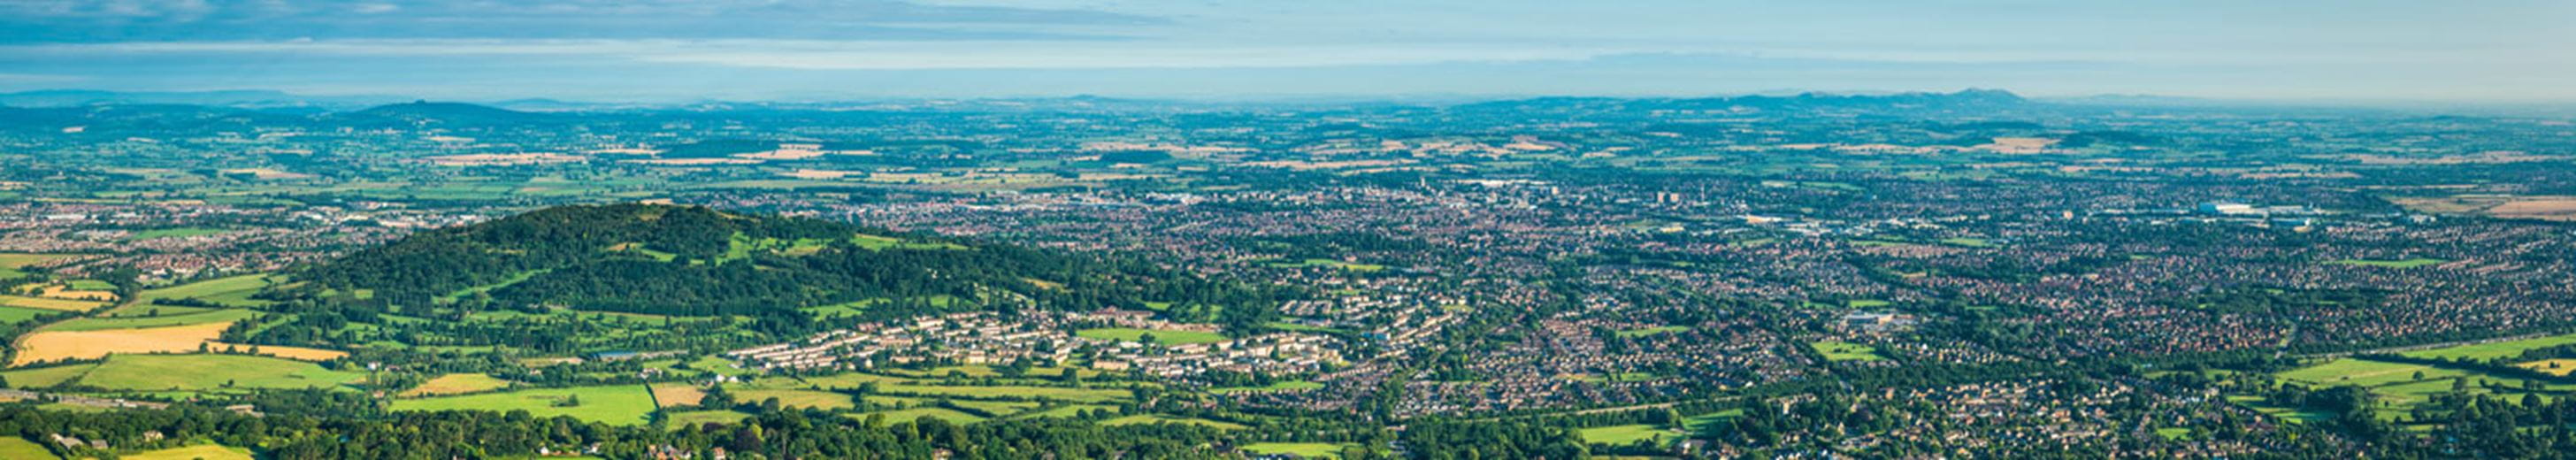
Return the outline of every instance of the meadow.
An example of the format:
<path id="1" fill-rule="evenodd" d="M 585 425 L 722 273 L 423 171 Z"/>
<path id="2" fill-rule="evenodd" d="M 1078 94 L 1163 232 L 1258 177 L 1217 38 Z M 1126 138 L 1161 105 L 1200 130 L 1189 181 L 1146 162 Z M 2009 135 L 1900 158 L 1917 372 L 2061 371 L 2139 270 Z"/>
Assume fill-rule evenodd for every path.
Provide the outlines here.
<path id="1" fill-rule="evenodd" d="M 1887 359 L 1883 356 L 1879 355 L 1874 347 L 1841 341 L 1825 340 L 1810 343 L 1811 347 L 1825 357 L 1829 361 L 1875 361 Z"/>
<path id="2" fill-rule="evenodd" d="M 1294 455 L 1304 458 L 1341 458 L 1340 454 L 1347 444 L 1314 443 L 1264 442 L 1247 444 L 1240 447 L 1243 451 L 1256 454 L 1283 454 Z"/>
<path id="3" fill-rule="evenodd" d="M 121 460 L 252 460 L 256 458 L 247 449 L 208 444 L 177 448 L 148 451 L 118 455 Z"/>
<path id="4" fill-rule="evenodd" d="M 391 409 L 399 411 L 477 410 L 502 412 L 524 410 L 537 417 L 570 416 L 586 421 L 620 425 L 643 425 L 655 409 L 651 394 L 643 384 L 582 387 L 530 389 L 469 395 L 393 400 Z M 579 404 L 568 406 L 559 404 L 569 398 L 577 399 Z"/>
<path id="5" fill-rule="evenodd" d="M 365 376 L 363 372 L 327 370 L 313 363 L 268 357 L 213 354 L 192 354 L 188 355 L 115 355 L 80 377 L 77 382 L 82 385 L 113 389 L 194 391 L 227 388 L 330 388 L 361 381 Z"/>
<path id="6" fill-rule="evenodd" d="M 2429 258 L 2409 258 L 2411 259 L 2388 260 L 2346 259 L 2333 261 L 2329 264 L 2340 265 L 2401 269 L 2414 268 L 2447 263 L 2449 260 Z"/>
<path id="7" fill-rule="evenodd" d="M 1677 434 L 1655 425 L 1633 424 L 1580 429 L 1579 434 L 1586 443 L 1608 445 L 1627 445 L 1642 441 L 1660 444 Z"/>
<path id="8" fill-rule="evenodd" d="M 513 382 L 483 374 L 455 373 L 444 375 L 431 379 L 398 394 L 402 397 L 438 396 L 483 392 L 503 389 L 513 385 Z"/>
<path id="9" fill-rule="evenodd" d="M 22 437 L 0 437 L 0 459 L 47 460 L 60 458 L 49 451 L 41 445 Z"/>
<path id="10" fill-rule="evenodd" d="M 2576 344 L 2576 334 L 2561 335 L 2509 341 L 2467 345 L 2437 349 L 2406 352 L 2400 355 L 2411 357 L 2433 359 L 2455 359 L 2488 360 L 2517 356 L 2528 350 L 2572 344 Z"/>
<path id="11" fill-rule="evenodd" d="M 137 297 L 136 302 L 146 304 L 159 299 L 174 299 L 191 298 L 228 306 L 265 306 L 271 302 L 248 298 L 253 294 L 275 282 L 268 274 L 247 274 L 213 279 L 142 291 Z"/>

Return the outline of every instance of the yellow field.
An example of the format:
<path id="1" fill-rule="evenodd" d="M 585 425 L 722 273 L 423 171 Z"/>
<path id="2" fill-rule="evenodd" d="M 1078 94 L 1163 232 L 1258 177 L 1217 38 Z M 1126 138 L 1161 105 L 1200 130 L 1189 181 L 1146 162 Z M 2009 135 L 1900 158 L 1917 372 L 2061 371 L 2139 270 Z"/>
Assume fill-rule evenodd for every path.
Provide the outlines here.
<path id="1" fill-rule="evenodd" d="M 14 296 L 0 296 L 0 305 L 62 311 L 87 311 L 105 305 L 103 302 L 49 298 Z"/>
<path id="2" fill-rule="evenodd" d="M 658 407 L 664 408 L 697 405 L 704 396 L 703 390 L 693 384 L 683 383 L 657 383 L 650 386 L 652 396 Z"/>
<path id="3" fill-rule="evenodd" d="M 232 322 L 223 322 L 169 327 L 83 331 L 44 331 L 25 335 L 17 343 L 18 351 L 11 366 L 70 358 L 99 358 L 116 353 L 193 352 L 202 344 L 217 338 Z"/>
<path id="4" fill-rule="evenodd" d="M 346 356 L 348 353 L 343 351 L 313 348 L 272 345 L 258 345 L 257 354 L 275 357 L 307 361 L 325 361 Z M 214 350 L 221 350 L 228 346 L 235 347 L 247 353 L 252 345 L 244 344 L 234 344 L 222 342 L 207 342 Z"/>
<path id="5" fill-rule="evenodd" d="M 47 298 L 92 301 L 113 301 L 117 299 L 115 293 L 110 291 L 88 290 L 74 290 L 64 285 L 57 284 L 44 287 L 38 292 L 37 296 Z"/>
<path id="6" fill-rule="evenodd" d="M 242 449 L 232 448 L 216 445 L 200 445 L 187 447 L 152 451 L 121 455 L 120 458 L 130 460 L 253 460 L 255 459 Z"/>
<path id="7" fill-rule="evenodd" d="M 2548 360 L 2533 361 L 2518 364 L 2518 366 L 2553 375 L 2567 376 L 2576 371 L 2576 359 L 2552 359 Z"/>
<path id="8" fill-rule="evenodd" d="M 413 388 L 401 392 L 399 396 L 408 397 L 446 395 L 470 393 L 508 388 L 513 382 L 481 374 L 466 374 L 461 373 L 444 375 L 425 382 Z"/>

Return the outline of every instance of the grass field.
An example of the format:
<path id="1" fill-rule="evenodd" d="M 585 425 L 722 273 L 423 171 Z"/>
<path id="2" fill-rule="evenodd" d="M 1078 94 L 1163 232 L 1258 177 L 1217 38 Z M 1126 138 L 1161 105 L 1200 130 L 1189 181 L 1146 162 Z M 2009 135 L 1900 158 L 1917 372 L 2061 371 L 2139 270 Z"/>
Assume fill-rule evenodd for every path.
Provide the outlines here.
<path id="1" fill-rule="evenodd" d="M 82 376 L 77 383 L 104 388 L 136 390 L 202 390 L 224 388 L 321 388 L 334 387 L 362 380 L 365 375 L 361 372 L 327 370 L 312 363 L 268 357 L 212 354 L 185 355 L 116 355 Z"/>
<path id="2" fill-rule="evenodd" d="M 1811 342 L 1811 347 L 1825 356 L 1828 361 L 1877 361 L 1887 359 L 1878 354 L 1876 349 L 1870 346 L 1839 341 L 1828 340 Z"/>
<path id="3" fill-rule="evenodd" d="M 157 299 L 169 299 L 192 298 L 230 306 L 262 306 L 271 302 L 247 298 L 273 282 L 266 274 L 248 274 L 214 279 L 142 291 L 137 297 L 136 302 L 148 304 Z"/>
<path id="4" fill-rule="evenodd" d="M 1042 404 L 1033 402 L 955 400 L 950 403 L 958 408 L 982 413 L 998 417 L 1016 415 L 1029 410 L 1038 408 Z"/>
<path id="5" fill-rule="evenodd" d="M 71 254 L 43 254 L 21 253 L 0 253 L 0 277 L 16 277 L 26 273 L 20 269 L 33 265 L 76 256 Z"/>
<path id="6" fill-rule="evenodd" d="M 1288 454 L 1306 458 L 1340 458 L 1340 452 L 1347 446 L 1343 444 L 1319 443 L 1303 443 L 1266 442 L 1246 444 L 1240 447 L 1243 451 L 1256 454 Z"/>
<path id="7" fill-rule="evenodd" d="M 2280 373 L 2276 377 L 2295 382 L 2320 386 L 2350 385 L 2370 387 L 2417 380 L 2415 373 L 2424 373 L 2423 379 L 2436 379 L 2462 376 L 2463 372 L 2420 365 L 2344 358 Z"/>
<path id="8" fill-rule="evenodd" d="M 344 351 L 304 347 L 273 345 L 240 344 L 220 342 L 207 342 L 211 350 L 234 350 L 238 352 L 298 360 L 320 362 L 344 357 L 349 354 Z"/>
<path id="9" fill-rule="evenodd" d="M 46 367 L 0 372 L 14 388 L 43 388 L 74 380 L 97 366 L 96 364 L 77 364 L 75 365 Z"/>
<path id="10" fill-rule="evenodd" d="M 1374 264 L 1352 263 L 1327 259 L 1311 258 L 1298 261 L 1292 261 L 1280 260 L 1265 262 L 1264 265 L 1275 268 L 1290 268 L 1331 267 L 1350 271 L 1371 272 L 1384 270 L 1386 266 Z"/>
<path id="11" fill-rule="evenodd" d="M 0 306 L 49 310 L 78 312 L 87 311 L 106 305 L 106 302 L 83 300 L 33 297 L 9 295 L 0 295 Z"/>
<path id="12" fill-rule="evenodd" d="M 1083 404 L 1072 404 L 1049 407 L 1045 409 L 1019 414 L 1018 417 L 1044 417 L 1063 418 L 1079 416 L 1080 411 L 1100 411 L 1104 410 L 1115 411 L 1116 406 Z"/>
<path id="13" fill-rule="evenodd" d="M 69 358 L 89 359 L 103 357 L 117 353 L 192 352 L 197 350 L 200 344 L 217 338 L 230 322 L 167 327 L 82 331 L 44 331 L 24 335 L 17 342 L 18 349 L 12 366 Z"/>
<path id="14" fill-rule="evenodd" d="M 510 381 L 483 374 L 453 373 L 428 380 L 412 388 L 403 391 L 397 396 L 406 397 L 437 396 L 482 392 L 502 389 L 512 385 Z"/>
<path id="15" fill-rule="evenodd" d="M 2329 262 L 2335 265 L 2360 266 L 2403 269 L 2442 264 L 2449 262 L 2443 259 L 2423 258 L 2409 258 L 2411 259 L 2393 260 L 2346 259 Z"/>
<path id="16" fill-rule="evenodd" d="M 2576 334 L 2564 335 L 2500 342 L 2477 344 L 2402 353 L 2403 356 L 2422 358 L 2443 359 L 2462 358 L 2476 360 L 2489 360 L 2517 356 L 2528 350 L 2576 343 Z"/>
<path id="17" fill-rule="evenodd" d="M 611 385 L 605 386 L 531 389 L 460 396 L 393 400 L 392 409 L 399 411 L 479 410 L 504 412 L 514 410 L 525 410 L 538 417 L 570 416 L 583 420 L 618 425 L 639 425 L 648 422 L 648 416 L 654 409 L 652 397 L 644 385 Z M 557 405 L 568 398 L 578 398 L 579 405 L 567 407 Z"/>
<path id="18" fill-rule="evenodd" d="M 1077 336 L 1096 339 L 1127 341 L 1141 341 L 1144 335 L 1151 334 L 1158 343 L 1173 345 L 1205 343 L 1212 343 L 1227 340 L 1225 336 L 1216 333 L 1192 331 L 1125 328 L 1097 328 L 1078 331 Z"/>
<path id="19" fill-rule="evenodd" d="M 1642 440 L 1658 444 L 1676 435 L 1672 432 L 1654 425 L 1635 424 L 1637 425 L 1622 425 L 1581 429 L 1579 433 L 1586 443 L 1608 445 L 1628 445 Z"/>
<path id="20" fill-rule="evenodd" d="M 59 457 L 53 454 L 42 446 L 24 438 L 16 437 L 5 437 L 0 439 L 0 459 L 49 460 L 59 459 Z"/>
<path id="21" fill-rule="evenodd" d="M 1126 416 L 1103 421 L 1102 424 L 1113 426 L 1136 424 L 1153 424 L 1172 423 L 1198 425 L 1227 430 L 1236 430 L 1249 428 L 1240 424 L 1196 418 L 1174 416 L 1158 414 L 1140 414 Z"/>
<path id="22" fill-rule="evenodd" d="M 260 313 L 252 310 L 236 309 L 224 309 L 197 313 L 151 317 L 107 318 L 77 318 L 51 324 L 40 329 L 44 331 L 96 331 L 118 329 L 156 328 L 176 326 L 215 324 L 227 324 L 238 321 L 249 320 L 259 317 Z"/>
<path id="23" fill-rule="evenodd" d="M 0 307 L 0 323 L 15 324 L 32 320 L 39 316 L 55 314 L 60 312 L 53 310 L 7 307 Z"/>
<path id="24" fill-rule="evenodd" d="M 807 407 L 834 410 L 855 408 L 855 404 L 850 396 L 846 394 L 811 390 L 770 389 L 731 390 L 735 400 L 742 402 L 763 402 L 771 398 L 779 399 L 782 406 L 792 408 L 803 408 Z"/>

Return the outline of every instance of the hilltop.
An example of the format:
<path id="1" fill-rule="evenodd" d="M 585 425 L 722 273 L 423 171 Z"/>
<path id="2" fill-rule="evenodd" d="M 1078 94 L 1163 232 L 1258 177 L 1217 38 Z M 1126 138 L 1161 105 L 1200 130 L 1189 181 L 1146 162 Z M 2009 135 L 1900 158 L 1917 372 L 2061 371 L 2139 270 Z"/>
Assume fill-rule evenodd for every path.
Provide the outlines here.
<path id="1" fill-rule="evenodd" d="M 369 292 L 367 298 L 341 300 L 382 309 L 453 308 L 467 311 L 547 307 L 685 316 L 753 315 L 856 302 L 884 303 L 869 312 L 885 315 L 932 310 L 1027 306 L 1072 309 L 1141 306 L 1143 298 L 1197 283 L 1196 279 L 1113 258 L 1077 255 L 919 234 L 904 234 L 827 221 L 723 212 L 701 207 L 639 204 L 561 206 L 471 225 L 421 232 L 387 245 L 360 251 L 304 270 L 296 277 L 331 292 Z M 949 299 L 906 305 L 906 299 Z"/>

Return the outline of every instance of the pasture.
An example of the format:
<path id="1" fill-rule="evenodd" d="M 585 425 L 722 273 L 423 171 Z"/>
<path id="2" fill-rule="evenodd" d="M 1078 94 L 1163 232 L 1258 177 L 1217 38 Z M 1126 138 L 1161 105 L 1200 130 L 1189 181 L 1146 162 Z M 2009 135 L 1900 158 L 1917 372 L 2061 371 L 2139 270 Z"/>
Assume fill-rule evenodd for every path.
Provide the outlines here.
<path id="1" fill-rule="evenodd" d="M 11 366 L 70 358 L 85 359 L 98 358 L 121 353 L 159 353 L 192 352 L 199 349 L 200 344 L 216 339 L 232 323 L 225 322 L 163 327 L 97 330 L 41 331 L 22 336 L 17 342 L 18 350 Z"/>
<path id="2" fill-rule="evenodd" d="M 2488 360 L 2517 356 L 2528 350 L 2572 344 L 2576 344 L 2576 334 L 2561 335 L 2509 341 L 2466 345 L 2444 348 L 2400 353 L 2409 357 L 2435 359 L 2455 359 Z"/>
<path id="3" fill-rule="evenodd" d="M 33 368 L 0 372 L 0 377 L 4 377 L 14 388 L 44 388 L 75 380 L 97 366 L 97 364 L 77 364 L 73 365 Z"/>
<path id="4" fill-rule="evenodd" d="M 364 378 L 364 372 L 328 370 L 312 363 L 267 357 L 211 354 L 184 355 L 115 355 L 79 378 L 78 384 L 112 389 L 193 391 L 226 388 L 329 388 L 356 382 Z"/>
<path id="5" fill-rule="evenodd" d="M 0 437 L 0 459 L 47 460 L 60 459 L 41 445 L 21 437 Z"/>
<path id="6" fill-rule="evenodd" d="M 709 424 L 727 425 L 739 422 L 750 417 L 750 414 L 729 410 L 704 410 L 700 411 L 667 412 L 663 415 L 666 425 L 675 429 L 679 428 Z"/>
<path id="7" fill-rule="evenodd" d="M 1077 331 L 1077 336 L 1086 338 L 1123 341 L 1143 341 L 1144 336 L 1151 335 L 1158 344 L 1176 345 L 1222 342 L 1228 338 L 1218 333 L 1193 331 L 1125 328 L 1095 328 Z"/>
<path id="8" fill-rule="evenodd" d="M 704 390 L 693 384 L 681 382 L 650 383 L 649 390 L 658 407 L 665 408 L 691 406 L 698 405 L 705 395 Z"/>
<path id="9" fill-rule="evenodd" d="M 119 459 L 128 460 L 252 460 L 256 458 L 247 449 L 208 444 L 119 455 Z"/>
<path id="10" fill-rule="evenodd" d="M 779 399 L 781 407 L 798 408 L 816 408 L 828 410 L 850 409 L 856 407 L 852 397 L 847 394 L 810 390 L 774 389 L 743 389 L 730 391 L 736 401 L 764 403 L 769 399 Z"/>
<path id="11" fill-rule="evenodd" d="M 1323 384 L 1310 381 L 1296 380 L 1298 381 L 1282 381 L 1259 387 L 1240 387 L 1218 388 L 1209 390 L 1213 393 L 1223 394 L 1246 393 L 1255 393 L 1285 391 L 1301 391 L 1319 389 L 1324 388 Z"/>
<path id="12" fill-rule="evenodd" d="M 213 279 L 142 291 L 137 297 L 136 302 L 148 304 L 155 300 L 191 298 L 227 306 L 264 306 L 272 302 L 248 298 L 253 294 L 277 281 L 266 274 L 247 274 Z"/>
<path id="13" fill-rule="evenodd" d="M 1188 417 L 1182 417 L 1158 414 L 1140 414 L 1126 416 L 1103 421 L 1102 425 L 1116 426 L 1138 424 L 1182 424 L 1197 425 L 1226 430 L 1238 430 L 1248 428 L 1244 425 L 1227 422 Z"/>
<path id="14" fill-rule="evenodd" d="M 393 400 L 392 409 L 398 411 L 438 411 L 471 410 L 503 412 L 524 409 L 536 417 L 572 416 L 581 420 L 616 425 L 639 425 L 647 423 L 649 414 L 655 410 L 651 395 L 645 385 L 629 385 L 528 389 L 482 394 Z M 577 404 L 563 404 L 569 400 L 577 400 Z"/>
<path id="15" fill-rule="evenodd" d="M 257 311 L 238 309 L 225 309 L 186 314 L 114 318 L 76 318 L 43 326 L 40 331 L 96 331 L 118 329 L 158 328 L 164 327 L 230 323 L 258 318 L 261 314 Z"/>
<path id="16" fill-rule="evenodd" d="M 319 362 L 344 357 L 349 354 L 344 351 L 315 348 L 275 345 L 240 344 L 220 342 L 207 342 L 211 350 L 222 350 L 298 360 Z"/>
<path id="17" fill-rule="evenodd" d="M 179 227 L 147 230 L 133 233 L 124 238 L 128 241 L 141 241 L 168 238 L 183 238 L 214 235 L 225 233 L 227 231 L 222 229 L 195 227 Z"/>
<path id="18" fill-rule="evenodd" d="M 40 316 L 56 314 L 61 312 L 51 310 L 9 307 L 0 307 L 0 324 L 15 324 L 30 321 Z"/>
<path id="19" fill-rule="evenodd" d="M 909 422 L 924 418 L 935 418 L 957 424 L 968 424 L 982 421 L 986 418 L 951 409 L 931 407 L 878 411 L 850 414 L 851 417 L 863 420 L 871 416 L 883 416 L 886 423 L 896 423 Z"/>

